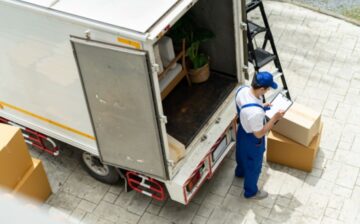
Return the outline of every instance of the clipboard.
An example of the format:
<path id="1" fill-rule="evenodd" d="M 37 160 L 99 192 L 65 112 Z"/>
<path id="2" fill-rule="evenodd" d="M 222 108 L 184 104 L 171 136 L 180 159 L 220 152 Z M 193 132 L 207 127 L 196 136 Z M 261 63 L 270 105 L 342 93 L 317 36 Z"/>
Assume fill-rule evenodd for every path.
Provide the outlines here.
<path id="1" fill-rule="evenodd" d="M 292 105 L 293 103 L 293 101 L 292 101 L 286 97 L 283 93 L 279 92 L 276 96 L 270 103 L 272 105 L 269 110 L 266 111 L 266 116 L 267 120 L 270 120 L 278 111 L 282 110 L 286 112 Z"/>

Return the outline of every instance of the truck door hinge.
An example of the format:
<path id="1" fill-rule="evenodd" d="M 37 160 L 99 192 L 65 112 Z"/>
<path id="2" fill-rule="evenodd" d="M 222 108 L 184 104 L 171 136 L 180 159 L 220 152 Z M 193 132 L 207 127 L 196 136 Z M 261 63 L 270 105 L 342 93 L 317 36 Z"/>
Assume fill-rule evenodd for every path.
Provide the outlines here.
<path id="1" fill-rule="evenodd" d="M 152 64 L 152 69 L 154 73 L 158 73 L 160 70 L 160 65 L 158 64 L 154 64 L 156 63 Z"/>
<path id="2" fill-rule="evenodd" d="M 240 29 L 244 31 L 247 31 L 247 24 L 243 22 L 241 22 L 240 25 Z"/>
<path id="3" fill-rule="evenodd" d="M 248 72 L 248 66 L 247 65 L 243 65 L 242 68 L 243 72 Z"/>
<path id="4" fill-rule="evenodd" d="M 175 162 L 172 160 L 167 160 L 167 165 L 171 167 L 174 167 L 175 166 Z"/>
<path id="5" fill-rule="evenodd" d="M 249 80 L 249 75 L 248 66 L 247 65 L 243 65 L 242 68 L 242 70 L 244 74 L 245 79 L 248 80 Z"/>
<path id="6" fill-rule="evenodd" d="M 91 39 L 91 30 L 86 30 L 84 33 L 86 39 L 89 40 Z"/>
<path id="7" fill-rule="evenodd" d="M 166 124 L 168 122 L 167 117 L 168 116 L 161 115 L 159 119 L 162 123 Z"/>

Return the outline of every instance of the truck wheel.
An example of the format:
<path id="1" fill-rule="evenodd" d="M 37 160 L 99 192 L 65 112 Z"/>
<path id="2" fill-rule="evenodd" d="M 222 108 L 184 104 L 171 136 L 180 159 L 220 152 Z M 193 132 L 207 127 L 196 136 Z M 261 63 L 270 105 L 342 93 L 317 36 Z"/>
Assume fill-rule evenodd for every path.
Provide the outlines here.
<path id="1" fill-rule="evenodd" d="M 103 164 L 98 157 L 94 156 L 89 153 L 85 152 L 83 152 L 81 158 L 81 163 L 84 168 L 91 176 L 100 181 L 104 183 L 111 184 L 115 184 L 119 182 L 120 178 L 120 176 L 115 167 Z"/>

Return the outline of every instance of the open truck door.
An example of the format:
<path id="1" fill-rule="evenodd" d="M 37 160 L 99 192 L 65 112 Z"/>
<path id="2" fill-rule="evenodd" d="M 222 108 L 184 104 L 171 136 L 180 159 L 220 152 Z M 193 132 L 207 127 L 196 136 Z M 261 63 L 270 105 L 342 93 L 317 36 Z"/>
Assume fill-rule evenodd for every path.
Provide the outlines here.
<path id="1" fill-rule="evenodd" d="M 168 179 L 161 133 L 159 127 L 157 108 L 155 104 L 152 85 L 152 79 L 150 74 L 146 52 L 77 38 L 72 38 L 72 44 L 85 96 L 101 159 L 103 163 L 122 168 L 139 172 L 164 179 Z"/>

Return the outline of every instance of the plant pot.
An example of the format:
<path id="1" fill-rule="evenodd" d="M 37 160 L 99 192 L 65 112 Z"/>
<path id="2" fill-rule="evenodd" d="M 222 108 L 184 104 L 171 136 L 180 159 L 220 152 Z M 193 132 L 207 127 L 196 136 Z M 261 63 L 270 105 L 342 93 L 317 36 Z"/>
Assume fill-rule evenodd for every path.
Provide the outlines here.
<path id="1" fill-rule="evenodd" d="M 204 82 L 208 80 L 210 74 L 209 63 L 206 64 L 200 68 L 196 69 L 190 69 L 189 72 L 189 76 L 192 83 L 200 83 Z"/>

